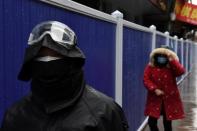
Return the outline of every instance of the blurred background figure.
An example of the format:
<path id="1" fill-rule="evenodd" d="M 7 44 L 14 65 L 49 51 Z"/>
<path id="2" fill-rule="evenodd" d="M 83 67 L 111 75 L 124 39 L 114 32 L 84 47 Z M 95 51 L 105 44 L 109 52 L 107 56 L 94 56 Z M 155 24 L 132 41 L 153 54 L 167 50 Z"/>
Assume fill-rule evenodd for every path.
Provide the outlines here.
<path id="1" fill-rule="evenodd" d="M 150 55 L 150 62 L 146 67 L 144 73 L 144 84 L 148 91 L 147 100 L 147 102 L 145 108 L 145 116 L 149 116 L 148 123 L 149 126 L 151 131 L 159 131 L 157 125 L 157 121 L 161 114 L 163 117 L 163 123 L 165 131 L 172 131 L 172 120 L 180 119 L 184 118 L 184 114 L 183 107 L 179 92 L 178 87 L 176 83 L 176 77 L 182 75 L 185 71 L 184 67 L 179 63 L 179 61 L 178 57 L 174 52 L 170 50 L 165 47 L 161 47 L 163 48 L 158 48 L 153 50 Z"/>

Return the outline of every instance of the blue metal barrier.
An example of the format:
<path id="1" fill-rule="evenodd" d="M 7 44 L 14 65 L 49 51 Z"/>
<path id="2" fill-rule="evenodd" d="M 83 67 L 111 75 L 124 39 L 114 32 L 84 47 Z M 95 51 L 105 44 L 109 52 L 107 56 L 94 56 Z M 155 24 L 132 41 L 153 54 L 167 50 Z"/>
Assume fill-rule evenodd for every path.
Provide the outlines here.
<path id="1" fill-rule="evenodd" d="M 184 42 L 184 44 L 183 49 L 184 47 L 183 54 L 184 60 L 183 64 L 186 70 L 187 73 L 187 67 L 186 69 L 187 65 L 186 57 L 188 56 L 186 56 L 187 54 L 186 50 L 187 46 L 187 42 Z"/>
<path id="2" fill-rule="evenodd" d="M 190 57 L 191 53 L 191 45 L 192 44 L 188 43 L 188 71 L 190 71 L 191 66 L 190 61 L 191 55 Z"/>
<path id="3" fill-rule="evenodd" d="M 165 45 L 166 43 L 166 37 L 163 36 L 158 34 L 156 36 L 156 48 L 162 47 L 161 46 L 161 45 Z"/>
<path id="4" fill-rule="evenodd" d="M 191 70 L 193 67 L 193 63 L 195 63 L 194 58 L 195 60 L 195 54 L 196 50 L 195 52 L 195 46 L 197 45 L 191 44 L 191 54 L 190 52 L 191 60 L 190 58 L 191 62 L 190 60 L 191 66 Z"/>
<path id="5" fill-rule="evenodd" d="M 182 45 L 181 41 L 178 41 L 177 46 L 177 55 L 179 59 L 179 62 L 182 63 L 182 47 L 181 43 Z M 178 77 L 177 81 L 181 80 L 182 78 L 182 76 Z"/>
<path id="6" fill-rule="evenodd" d="M 145 119 L 144 114 L 144 109 L 146 97 L 146 90 L 143 85 L 143 75 L 144 69 L 146 65 L 149 61 L 149 55 L 151 51 L 151 42 L 152 44 L 151 38 L 152 34 L 131 29 L 124 27 L 123 34 L 123 51 L 124 49 L 123 56 L 123 107 L 124 109 L 129 122 L 130 127 L 129 131 L 136 131 L 136 130 L 144 120 Z"/>
<path id="7" fill-rule="evenodd" d="M 174 39 L 170 38 L 169 43 L 170 49 L 171 47 L 174 52 L 175 50 L 175 43 L 176 43 Z"/>
<path id="8" fill-rule="evenodd" d="M 178 41 L 177 48 L 177 54 L 179 58 L 180 63 L 182 63 L 182 58 L 181 60 L 182 54 L 182 50 L 181 46 L 182 48 L 181 41 Z"/>

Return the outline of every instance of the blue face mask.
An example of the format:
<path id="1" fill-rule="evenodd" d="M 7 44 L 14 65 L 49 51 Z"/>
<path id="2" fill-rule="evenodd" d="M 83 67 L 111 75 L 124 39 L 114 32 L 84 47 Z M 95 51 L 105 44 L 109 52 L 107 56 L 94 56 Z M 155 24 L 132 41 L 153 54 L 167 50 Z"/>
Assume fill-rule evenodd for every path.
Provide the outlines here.
<path id="1" fill-rule="evenodd" d="M 157 62 L 161 64 L 165 64 L 169 61 L 168 60 L 167 58 L 163 56 L 159 56 L 158 58 L 157 56 Z"/>
<path id="2" fill-rule="evenodd" d="M 166 56 L 162 55 L 157 55 L 155 58 L 155 64 L 158 66 L 163 67 L 167 65 L 168 63 L 168 58 Z"/>

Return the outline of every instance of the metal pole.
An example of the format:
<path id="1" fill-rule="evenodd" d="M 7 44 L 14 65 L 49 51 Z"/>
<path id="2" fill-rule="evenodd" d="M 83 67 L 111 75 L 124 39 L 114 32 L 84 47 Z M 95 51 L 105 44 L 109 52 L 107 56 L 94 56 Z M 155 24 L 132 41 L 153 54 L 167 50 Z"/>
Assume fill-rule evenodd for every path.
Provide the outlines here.
<path id="1" fill-rule="evenodd" d="M 122 69 L 123 61 L 123 14 L 121 12 L 117 11 L 116 11 L 112 13 L 112 16 L 116 18 L 117 19 L 116 36 L 116 60 L 115 65 L 116 63 L 115 70 L 116 68 L 115 79 L 115 99 L 117 103 L 121 106 L 122 106 L 122 82 L 123 76 L 122 78 L 123 67 Z"/>

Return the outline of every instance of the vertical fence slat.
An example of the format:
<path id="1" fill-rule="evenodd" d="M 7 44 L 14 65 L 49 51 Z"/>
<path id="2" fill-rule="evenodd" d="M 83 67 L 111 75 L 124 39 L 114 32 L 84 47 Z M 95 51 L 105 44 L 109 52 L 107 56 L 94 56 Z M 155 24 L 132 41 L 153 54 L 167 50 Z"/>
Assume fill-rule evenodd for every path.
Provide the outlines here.
<path id="1" fill-rule="evenodd" d="M 118 18 L 118 21 L 116 29 L 116 64 L 114 65 L 116 65 L 115 69 L 116 67 L 115 84 L 115 99 L 117 103 L 121 106 L 122 106 L 122 87 L 123 89 L 122 82 L 122 71 L 123 55 L 123 20 L 122 18 Z"/>
<path id="2" fill-rule="evenodd" d="M 123 34 L 123 64 L 123 108 L 129 121 L 130 128 L 129 131 L 133 131 L 137 130 L 141 123 L 144 121 L 145 117 L 143 111 L 144 113 L 144 108 L 146 97 L 146 91 L 143 85 L 143 72 L 146 64 L 148 63 L 149 59 L 149 53 L 151 52 L 152 46 L 152 34 L 139 31 L 124 27 Z"/>
<path id="3" fill-rule="evenodd" d="M 158 34 L 156 36 L 156 48 L 162 47 L 160 46 L 162 45 L 166 45 L 166 39 L 168 39 L 164 36 L 162 36 Z"/>

